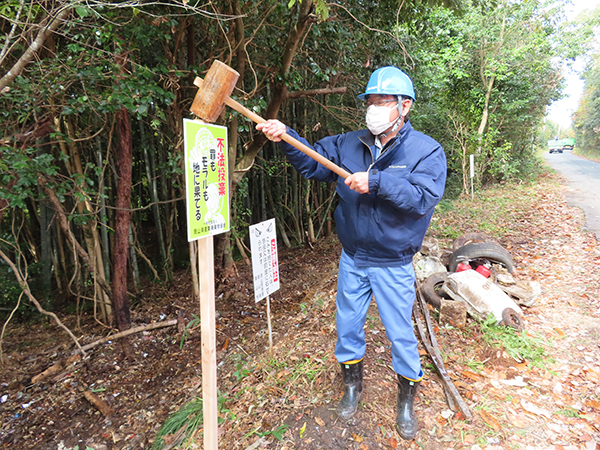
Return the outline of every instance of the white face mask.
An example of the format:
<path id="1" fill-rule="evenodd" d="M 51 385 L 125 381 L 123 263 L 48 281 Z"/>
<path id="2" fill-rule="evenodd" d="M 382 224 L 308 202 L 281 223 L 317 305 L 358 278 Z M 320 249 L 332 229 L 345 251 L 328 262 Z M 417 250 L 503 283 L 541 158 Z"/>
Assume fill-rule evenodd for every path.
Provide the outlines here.
<path id="1" fill-rule="evenodd" d="M 390 121 L 390 116 L 392 111 L 398 107 L 393 105 L 392 107 L 372 105 L 368 107 L 366 115 L 366 121 L 367 127 L 372 134 L 376 136 L 381 134 L 399 120 L 399 116 L 394 122 Z"/>

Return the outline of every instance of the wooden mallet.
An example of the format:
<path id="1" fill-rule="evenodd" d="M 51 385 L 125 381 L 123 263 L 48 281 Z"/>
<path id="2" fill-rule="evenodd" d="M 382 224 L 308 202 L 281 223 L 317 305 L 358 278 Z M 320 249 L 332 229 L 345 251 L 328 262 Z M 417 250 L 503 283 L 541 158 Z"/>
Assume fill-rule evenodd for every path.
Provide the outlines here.
<path id="1" fill-rule="evenodd" d="M 194 79 L 194 84 L 199 87 L 190 110 L 197 116 L 207 122 L 212 123 L 219 117 L 225 105 L 227 105 L 256 123 L 263 123 L 267 121 L 228 96 L 232 93 L 239 77 L 239 73 L 222 62 L 215 60 L 211 66 L 204 80 L 198 77 Z M 293 146 L 346 180 L 350 174 L 346 171 L 301 142 L 285 132 L 281 137 L 282 140 Z"/>

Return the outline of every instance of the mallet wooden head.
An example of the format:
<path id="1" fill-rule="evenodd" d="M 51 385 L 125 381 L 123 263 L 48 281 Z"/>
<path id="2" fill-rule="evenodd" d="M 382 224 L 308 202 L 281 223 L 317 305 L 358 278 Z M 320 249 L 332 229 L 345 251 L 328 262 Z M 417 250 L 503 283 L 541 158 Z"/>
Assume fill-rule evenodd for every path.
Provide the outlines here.
<path id="1" fill-rule="evenodd" d="M 193 83 L 199 87 L 191 107 L 191 111 L 198 117 L 207 122 L 214 122 L 220 115 L 225 105 L 225 100 L 233 91 L 239 77 L 239 73 L 222 62 L 215 60 L 208 71 L 204 80 L 197 77 Z"/>

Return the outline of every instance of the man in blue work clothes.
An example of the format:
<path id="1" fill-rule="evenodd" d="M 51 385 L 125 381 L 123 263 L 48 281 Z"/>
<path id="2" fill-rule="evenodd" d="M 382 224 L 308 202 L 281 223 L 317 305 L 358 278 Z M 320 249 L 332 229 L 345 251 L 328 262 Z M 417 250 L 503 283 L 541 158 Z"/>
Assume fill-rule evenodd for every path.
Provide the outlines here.
<path id="1" fill-rule="evenodd" d="M 441 145 L 431 138 L 413 129 L 406 117 L 415 98 L 412 80 L 403 72 L 394 66 L 385 66 L 372 73 L 364 93 L 357 97 L 367 104 L 366 121 L 368 129 L 327 137 L 314 144 L 314 150 L 352 174 L 345 180 L 280 139 L 284 131 L 308 144 L 306 140 L 277 120 L 270 120 L 256 126 L 271 140 L 279 143 L 291 164 L 306 178 L 328 182 L 337 181 L 339 204 L 335 212 L 336 230 L 343 247 L 339 265 L 336 315 L 337 335 L 335 355 L 341 366 L 345 387 L 344 394 L 337 408 L 338 417 L 347 420 L 355 414 L 363 389 L 363 360 L 366 350 L 364 326 L 371 298 L 374 297 L 391 346 L 393 366 L 398 378 L 397 423 L 401 438 L 409 440 L 416 436 L 418 425 L 413 406 L 416 392 L 423 376 L 412 319 L 412 309 L 415 298 L 412 258 L 420 249 L 435 207 L 443 196 L 446 174 L 446 158 Z"/>

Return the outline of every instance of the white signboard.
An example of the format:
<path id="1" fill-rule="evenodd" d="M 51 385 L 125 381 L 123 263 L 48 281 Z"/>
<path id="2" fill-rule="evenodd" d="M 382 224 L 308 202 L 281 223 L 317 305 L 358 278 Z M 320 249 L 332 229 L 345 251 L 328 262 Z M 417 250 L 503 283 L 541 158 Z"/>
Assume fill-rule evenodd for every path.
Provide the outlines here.
<path id="1" fill-rule="evenodd" d="M 474 178 L 475 173 L 474 172 L 475 168 L 474 167 L 474 156 L 472 153 L 469 158 L 470 162 L 470 178 Z"/>
<path id="2" fill-rule="evenodd" d="M 255 225 L 250 226 L 250 239 L 254 285 L 255 298 L 255 302 L 262 300 L 280 288 L 276 235 L 276 228 L 275 219 L 271 219 Z"/>

